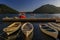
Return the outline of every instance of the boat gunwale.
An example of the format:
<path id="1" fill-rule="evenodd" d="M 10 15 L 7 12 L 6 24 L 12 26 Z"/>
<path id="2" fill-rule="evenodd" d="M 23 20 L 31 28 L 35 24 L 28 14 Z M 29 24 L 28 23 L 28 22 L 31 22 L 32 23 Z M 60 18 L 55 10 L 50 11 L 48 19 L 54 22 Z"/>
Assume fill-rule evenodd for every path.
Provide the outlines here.
<path id="1" fill-rule="evenodd" d="M 54 28 L 59 31 L 60 31 L 59 27 L 57 27 L 51 24 L 51 23 L 47 23 L 53 27 L 51 28 Z"/>
<path id="2" fill-rule="evenodd" d="M 28 23 L 33 26 L 31 26 L 32 28 L 32 29 L 26 32 L 30 34 L 33 30 L 34 29 L 33 25 L 31 23 L 27 22 L 23 24 L 21 28 L 22 32 L 26 35 L 23 31 L 23 28 L 27 25 L 25 24 L 29 24 Z M 28 37 L 27 35 L 26 37 Z"/>
<path id="3" fill-rule="evenodd" d="M 41 25 L 39 23 L 40 30 L 44 33 L 50 36 L 52 36 L 52 33 L 50 32 L 47 31 L 41 28 Z M 57 33 L 58 35 L 58 31 L 55 29 L 53 29 L 57 32 L 53 32 L 53 34 L 55 33 L 56 34 Z M 58 36 L 57 34 L 56 36 L 55 38 L 54 36 L 52 37 L 56 39 Z M 51 34 L 50 35 L 50 33 L 51 33 Z"/>
<path id="4" fill-rule="evenodd" d="M 21 21 L 20 23 L 16 30 L 12 32 L 9 34 L 8 31 L 7 32 L 5 28 L 2 30 L 8 34 L 6 35 L 9 35 L 13 33 L 18 30 L 21 25 Z M 13 23 L 8 26 L 9 27 L 10 27 L 16 24 L 16 22 Z M 17 23 L 18 23 L 18 22 L 17 21 Z M 7 27 L 6 26 L 6 28 L 7 28 Z"/>

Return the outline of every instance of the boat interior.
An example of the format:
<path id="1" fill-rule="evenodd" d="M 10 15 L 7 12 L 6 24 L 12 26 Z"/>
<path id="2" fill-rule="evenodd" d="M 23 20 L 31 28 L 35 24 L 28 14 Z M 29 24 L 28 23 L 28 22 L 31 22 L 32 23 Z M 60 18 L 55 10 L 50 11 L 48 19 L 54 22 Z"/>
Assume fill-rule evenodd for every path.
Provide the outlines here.
<path id="1" fill-rule="evenodd" d="M 15 23 L 15 24 L 4 29 L 4 31 L 5 31 L 9 32 L 14 30 L 15 28 L 16 30 L 15 26 L 16 28 L 19 24 L 20 23 Z"/>
<path id="2" fill-rule="evenodd" d="M 46 25 L 42 25 L 42 28 L 46 30 L 47 31 L 51 32 L 55 32 L 55 30 Z"/>
<path id="3" fill-rule="evenodd" d="M 28 31 L 32 29 L 31 25 L 29 24 L 24 25 L 27 27 L 22 28 L 26 31 Z"/>
<path id="4" fill-rule="evenodd" d="M 42 28 L 45 29 L 52 29 L 50 28 L 46 25 L 42 25 Z"/>
<path id="5" fill-rule="evenodd" d="M 60 27 L 59 25 L 55 23 L 50 23 L 56 27 Z"/>
<path id="6" fill-rule="evenodd" d="M 55 30 L 51 29 L 49 29 L 46 31 L 55 32 Z"/>

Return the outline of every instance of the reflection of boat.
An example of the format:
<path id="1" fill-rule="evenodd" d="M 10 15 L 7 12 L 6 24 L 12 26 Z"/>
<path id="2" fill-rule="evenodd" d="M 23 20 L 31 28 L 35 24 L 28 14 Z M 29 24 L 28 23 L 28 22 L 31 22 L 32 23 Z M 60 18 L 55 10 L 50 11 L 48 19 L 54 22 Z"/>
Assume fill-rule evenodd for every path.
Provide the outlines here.
<path id="1" fill-rule="evenodd" d="M 39 26 L 42 32 L 56 39 L 57 39 L 58 35 L 58 31 L 57 30 L 52 28 L 46 24 L 40 24 Z"/>
<path id="2" fill-rule="evenodd" d="M 27 37 L 31 34 L 33 33 L 33 29 L 34 29 L 33 25 L 31 23 L 27 22 L 28 23 L 24 23 L 21 28 L 21 29 L 25 36 Z"/>
<path id="3" fill-rule="evenodd" d="M 9 35 L 15 32 L 20 28 L 21 24 L 21 22 L 15 22 L 13 23 L 6 28 L 3 29 L 4 33 L 5 31 L 7 35 Z"/>

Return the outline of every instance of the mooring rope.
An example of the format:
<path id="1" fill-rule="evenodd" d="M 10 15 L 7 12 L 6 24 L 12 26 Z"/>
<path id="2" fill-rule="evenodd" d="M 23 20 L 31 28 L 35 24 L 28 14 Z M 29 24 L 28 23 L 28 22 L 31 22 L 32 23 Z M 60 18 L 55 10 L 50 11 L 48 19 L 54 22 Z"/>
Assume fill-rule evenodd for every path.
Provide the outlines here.
<path id="1" fill-rule="evenodd" d="M 0 36 L 0 38 L 4 39 L 4 40 L 8 39 L 7 38 Z"/>
<path id="2" fill-rule="evenodd" d="M 1 38 L 2 38 L 6 40 L 7 38 L 1 36 L 2 34 L 3 36 L 4 32 L 0 34 L 0 39 Z"/>

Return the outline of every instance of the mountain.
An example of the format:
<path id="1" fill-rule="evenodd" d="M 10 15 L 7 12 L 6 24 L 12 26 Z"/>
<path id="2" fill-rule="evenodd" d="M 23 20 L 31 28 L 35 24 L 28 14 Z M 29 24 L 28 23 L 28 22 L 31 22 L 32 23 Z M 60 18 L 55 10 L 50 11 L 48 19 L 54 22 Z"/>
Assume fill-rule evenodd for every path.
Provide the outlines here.
<path id="1" fill-rule="evenodd" d="M 38 8 L 33 11 L 34 12 L 46 13 L 60 13 L 60 7 L 57 7 L 53 5 L 47 4 L 45 5 L 44 5 Z"/>
<path id="2" fill-rule="evenodd" d="M 19 12 L 15 10 L 4 4 L 0 4 L 0 13 L 17 13 Z"/>

